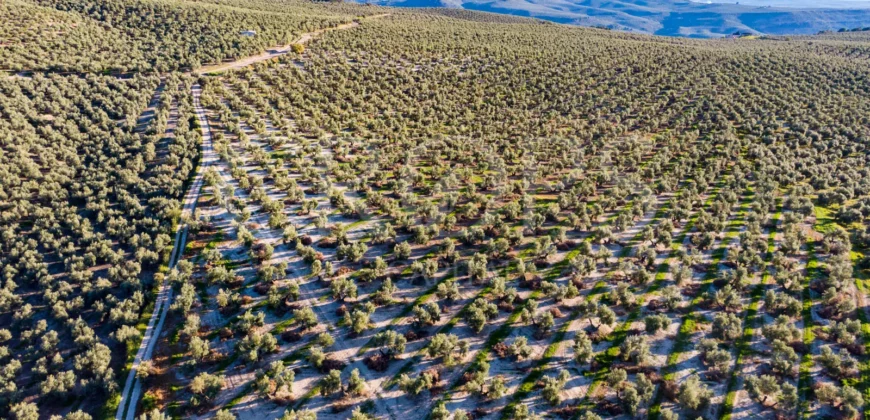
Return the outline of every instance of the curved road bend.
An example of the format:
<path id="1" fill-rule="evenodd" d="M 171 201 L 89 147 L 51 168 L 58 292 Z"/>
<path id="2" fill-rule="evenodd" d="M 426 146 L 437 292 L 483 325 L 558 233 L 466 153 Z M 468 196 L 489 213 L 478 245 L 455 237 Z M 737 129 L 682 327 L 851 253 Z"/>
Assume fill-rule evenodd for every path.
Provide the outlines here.
<path id="1" fill-rule="evenodd" d="M 134 420 L 142 386 L 141 381 L 136 377 L 139 365 L 144 361 L 150 360 L 155 346 L 159 338 L 171 301 L 172 287 L 164 280 L 156 297 L 153 311 L 137 353 L 130 368 L 116 413 L 115 420 Z M 205 112 L 200 103 L 201 86 L 197 83 L 192 86 L 193 100 L 202 135 L 201 150 L 202 154 L 193 183 L 187 192 L 183 200 L 182 215 L 192 215 L 198 200 L 203 181 L 203 175 L 206 169 L 214 163 L 217 159 L 212 147 L 212 138 Z M 174 268 L 185 247 L 187 235 L 187 225 L 180 225 L 176 231 L 174 245 L 170 255 L 169 268 Z"/>
<path id="2" fill-rule="evenodd" d="M 142 386 L 141 382 L 136 377 L 139 365 L 146 360 L 150 360 L 156 343 L 159 338 L 171 301 L 172 291 L 165 279 L 156 297 L 154 308 L 138 351 L 129 371 L 114 420 L 134 420 Z M 202 176 L 206 168 L 218 160 L 212 148 L 212 138 L 205 112 L 200 103 L 201 86 L 197 83 L 192 86 L 194 105 L 202 135 L 202 157 L 193 184 L 184 197 L 182 214 L 192 214 L 199 196 L 202 185 Z M 227 63 L 202 68 L 196 71 L 200 74 L 220 72 L 242 67 L 286 53 L 293 46 L 290 44 L 273 51 Z M 359 21 L 387 17 L 389 13 L 369 16 L 349 23 L 303 34 L 295 43 L 306 43 L 315 37 L 329 31 L 350 29 L 359 25 Z M 187 225 L 177 227 L 174 245 L 170 255 L 169 269 L 174 268 L 185 246 L 187 234 Z"/>
<path id="3" fill-rule="evenodd" d="M 212 74 L 245 67 L 255 63 L 271 59 L 286 54 L 291 51 L 294 44 L 305 44 L 317 37 L 327 32 L 345 30 L 359 26 L 361 22 L 390 16 L 390 13 L 382 13 L 384 14 L 372 15 L 355 19 L 350 22 L 301 34 L 299 38 L 289 44 L 270 49 L 263 53 L 258 55 L 246 57 L 230 62 L 201 67 L 194 72 L 198 74 Z"/>

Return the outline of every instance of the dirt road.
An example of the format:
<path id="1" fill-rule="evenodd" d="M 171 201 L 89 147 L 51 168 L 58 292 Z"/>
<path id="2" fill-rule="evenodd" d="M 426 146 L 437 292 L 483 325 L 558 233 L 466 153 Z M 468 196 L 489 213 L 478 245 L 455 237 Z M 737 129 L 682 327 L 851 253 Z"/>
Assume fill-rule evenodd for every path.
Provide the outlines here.
<path id="1" fill-rule="evenodd" d="M 150 359 L 161 332 L 171 302 L 172 292 L 171 286 L 164 280 L 156 298 L 153 311 L 138 351 L 134 359 L 126 381 L 115 417 L 116 420 L 133 420 L 141 393 L 142 383 L 137 377 L 138 368 L 142 362 Z M 218 160 L 212 148 L 212 139 L 205 113 L 200 104 L 201 87 L 196 83 L 192 88 L 197 117 L 202 131 L 202 158 L 193 182 L 183 200 L 182 215 L 192 215 L 197 203 L 203 182 L 203 175 L 206 169 Z M 187 231 L 187 225 L 180 225 L 176 231 L 174 246 L 171 252 L 169 265 L 170 269 L 174 267 L 181 256 L 186 243 Z"/>
<path id="2" fill-rule="evenodd" d="M 261 54 L 247 57 L 235 61 L 202 67 L 195 72 L 201 74 L 206 74 L 223 72 L 228 70 L 242 68 L 258 62 L 267 60 L 288 53 L 295 44 L 304 44 L 326 32 L 344 30 L 359 26 L 361 21 L 381 18 L 390 15 L 388 14 L 373 15 L 367 17 L 334 27 L 322 29 L 315 31 L 302 34 L 298 39 L 289 44 L 271 49 Z"/>
<path id="3" fill-rule="evenodd" d="M 127 376 L 115 416 L 115 420 L 135 420 L 136 410 L 142 391 L 142 382 L 136 377 L 139 367 L 143 361 L 150 360 L 161 331 L 172 301 L 172 288 L 164 281 L 154 303 L 154 308 L 130 370 Z M 199 99 L 203 89 L 196 83 L 193 87 L 193 102 L 202 132 L 202 158 L 192 185 L 184 197 L 182 214 L 193 214 L 202 184 L 202 176 L 206 168 L 218 160 L 212 147 L 211 130 Z M 303 34 L 293 43 L 253 56 L 226 63 L 203 67 L 196 71 L 201 74 L 221 72 L 244 67 L 265 60 L 285 54 L 296 44 L 304 44 L 326 32 L 353 28 L 360 25 L 360 20 L 375 19 L 390 15 L 386 14 L 370 16 L 348 23 Z M 169 269 L 174 268 L 187 241 L 187 225 L 182 225 L 175 232 L 175 244 L 169 257 Z"/>
<path id="4" fill-rule="evenodd" d="M 157 295 L 154 308 L 139 348 L 127 377 L 115 416 L 115 420 L 134 420 L 141 392 L 142 384 L 136 377 L 140 364 L 144 361 L 150 360 L 156 343 L 159 338 L 171 302 L 172 290 L 165 280 Z M 205 169 L 218 160 L 212 148 L 212 138 L 205 112 L 200 103 L 201 87 L 196 83 L 192 88 L 195 108 L 202 134 L 202 159 L 196 173 L 194 181 L 183 200 L 183 214 L 193 214 L 203 182 L 202 177 Z M 296 44 L 303 44 L 326 32 L 349 29 L 360 25 L 360 21 L 384 17 L 390 14 L 367 16 L 349 23 L 305 33 L 293 43 L 271 50 L 259 55 L 247 57 L 231 62 L 200 68 L 195 72 L 201 74 L 221 72 L 246 66 L 285 54 Z M 187 225 L 177 227 L 174 244 L 170 256 L 169 268 L 174 268 L 186 244 Z"/>

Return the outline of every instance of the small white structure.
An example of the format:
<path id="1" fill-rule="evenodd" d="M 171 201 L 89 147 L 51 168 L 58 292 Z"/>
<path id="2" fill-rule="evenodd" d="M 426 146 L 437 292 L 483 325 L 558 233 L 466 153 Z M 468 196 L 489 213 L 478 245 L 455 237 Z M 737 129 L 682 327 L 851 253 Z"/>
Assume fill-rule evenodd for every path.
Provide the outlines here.
<path id="1" fill-rule="evenodd" d="M 240 32 L 241 35 L 244 36 L 248 37 L 252 37 L 256 36 L 256 31 L 252 30 L 245 30 Z"/>

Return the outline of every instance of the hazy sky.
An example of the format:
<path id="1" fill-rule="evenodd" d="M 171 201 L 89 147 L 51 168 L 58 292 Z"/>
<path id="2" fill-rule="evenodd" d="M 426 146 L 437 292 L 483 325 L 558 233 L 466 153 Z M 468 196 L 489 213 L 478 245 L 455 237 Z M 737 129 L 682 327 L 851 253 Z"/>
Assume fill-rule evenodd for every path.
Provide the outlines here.
<path id="1" fill-rule="evenodd" d="M 740 5 L 759 6 L 787 7 L 808 8 L 870 8 L 870 0 L 739 0 Z M 700 3 L 729 3 L 731 4 L 739 2 L 736 0 L 691 0 Z"/>

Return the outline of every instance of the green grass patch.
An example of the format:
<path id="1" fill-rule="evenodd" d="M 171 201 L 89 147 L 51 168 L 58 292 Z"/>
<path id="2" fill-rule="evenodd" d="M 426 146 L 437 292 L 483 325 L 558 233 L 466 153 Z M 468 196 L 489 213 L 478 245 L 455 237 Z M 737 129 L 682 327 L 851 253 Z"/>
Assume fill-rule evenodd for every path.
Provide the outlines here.
<path id="1" fill-rule="evenodd" d="M 736 400 L 737 386 L 740 376 L 740 372 L 746 357 L 750 352 L 749 344 L 755 332 L 754 326 L 757 322 L 758 306 L 764 290 L 764 284 L 768 282 L 771 277 L 770 273 L 766 271 L 759 284 L 754 287 L 751 292 L 751 302 L 744 316 L 744 331 L 736 345 L 737 356 L 734 369 L 731 373 L 728 384 L 725 401 L 722 409 L 722 420 L 730 420 L 734 409 L 734 404 Z M 776 224 L 781 218 L 781 199 L 777 199 L 779 209 L 773 216 L 774 225 L 770 230 L 768 234 L 768 254 L 765 259 L 768 265 L 771 261 L 775 247 Z"/>
<path id="2" fill-rule="evenodd" d="M 688 351 L 693 342 L 692 337 L 697 329 L 697 324 L 701 321 L 694 312 L 694 307 L 701 302 L 703 293 L 699 293 L 691 302 L 675 339 L 675 343 L 667 359 L 666 365 L 662 368 L 664 380 L 673 380 L 676 372 L 676 367 L 682 354 Z M 701 282 L 701 291 L 706 290 L 710 288 L 719 271 L 719 266 L 727 251 L 728 246 L 733 238 L 737 237 L 740 228 L 751 203 L 754 191 L 748 187 L 740 202 L 740 206 L 737 211 L 735 216 L 728 224 L 725 237 L 720 241 L 720 246 L 711 254 L 712 260 Z M 658 419 L 661 414 L 661 404 L 664 397 L 660 387 L 658 387 L 649 411 L 649 418 Z"/>

